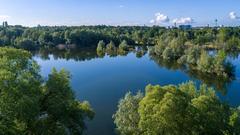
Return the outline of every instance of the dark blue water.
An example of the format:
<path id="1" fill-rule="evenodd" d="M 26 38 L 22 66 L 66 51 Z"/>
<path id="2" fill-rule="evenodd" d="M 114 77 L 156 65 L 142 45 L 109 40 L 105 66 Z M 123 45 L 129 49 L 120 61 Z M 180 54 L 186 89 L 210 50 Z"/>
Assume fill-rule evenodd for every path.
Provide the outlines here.
<path id="1" fill-rule="evenodd" d="M 87 134 L 92 135 L 114 135 L 114 126 L 112 118 L 113 113 L 116 111 L 119 99 L 123 97 L 127 91 L 131 91 L 135 93 L 140 90 L 143 91 L 146 85 L 151 84 L 158 84 L 162 85 L 171 84 L 177 84 L 192 80 L 198 84 L 205 81 L 200 77 L 193 75 L 191 75 L 187 72 L 180 69 L 180 68 L 168 66 L 155 61 L 147 54 L 140 58 L 136 57 L 136 54 L 132 52 L 124 56 L 117 56 L 113 57 L 105 56 L 102 58 L 98 58 L 96 54 L 91 52 L 85 51 L 84 53 L 76 54 L 76 58 L 73 53 L 72 55 L 67 52 L 54 54 L 54 55 L 47 53 L 40 57 L 39 55 L 34 56 L 35 59 L 41 67 L 41 74 L 46 77 L 50 72 L 53 67 L 60 69 L 64 68 L 70 72 L 72 76 L 71 84 L 75 91 L 76 97 L 81 100 L 86 100 L 90 102 L 96 113 L 95 119 L 87 124 L 88 127 Z M 230 60 L 236 67 L 236 79 L 227 83 L 219 81 L 219 84 L 225 86 L 224 90 L 217 91 L 220 98 L 234 106 L 240 105 L 240 57 Z M 212 81 L 217 78 L 212 78 Z"/>

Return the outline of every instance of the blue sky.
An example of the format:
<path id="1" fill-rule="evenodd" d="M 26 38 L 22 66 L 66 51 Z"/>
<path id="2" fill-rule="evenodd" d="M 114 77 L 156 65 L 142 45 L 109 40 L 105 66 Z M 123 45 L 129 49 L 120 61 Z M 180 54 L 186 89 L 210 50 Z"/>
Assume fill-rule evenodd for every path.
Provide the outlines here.
<path id="1" fill-rule="evenodd" d="M 206 24 L 214 25 L 214 20 L 218 19 L 219 24 L 228 25 L 240 25 L 240 0 L 166 0 L 0 0 L 0 21 L 7 20 L 11 24 L 21 24 L 27 26 L 36 26 L 37 24 L 46 25 L 95 25 L 99 24 L 114 25 L 165 25 L 163 26 L 173 25 L 175 21 L 177 24 L 188 23 L 196 26 L 201 25 L 208 25 Z"/>

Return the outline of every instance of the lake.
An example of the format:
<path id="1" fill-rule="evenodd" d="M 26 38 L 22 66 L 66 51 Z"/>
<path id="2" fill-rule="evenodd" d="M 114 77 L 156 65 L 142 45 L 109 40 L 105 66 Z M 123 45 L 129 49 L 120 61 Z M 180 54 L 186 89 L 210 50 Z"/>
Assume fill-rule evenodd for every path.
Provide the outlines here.
<path id="1" fill-rule="evenodd" d="M 202 81 L 217 88 L 217 93 L 220 99 L 228 103 L 233 106 L 240 106 L 240 56 L 235 56 L 235 58 L 229 58 L 232 64 L 236 66 L 235 79 L 231 81 L 224 81 L 213 76 L 203 76 L 193 71 L 187 71 L 175 64 L 160 60 L 150 55 L 146 52 L 146 48 L 138 48 L 138 51 L 134 51 L 120 55 L 109 56 L 107 55 L 99 57 L 94 49 L 88 48 L 83 49 L 50 51 L 42 50 L 34 54 L 34 58 L 41 67 L 41 73 L 45 78 L 50 72 L 53 67 L 57 68 L 58 70 L 63 68 L 67 70 L 71 73 L 72 77 L 71 83 L 77 98 L 82 101 L 85 100 L 89 101 L 96 114 L 94 120 L 87 123 L 87 134 L 92 135 L 114 135 L 114 125 L 112 117 L 113 113 L 115 113 L 119 99 L 123 97 L 126 93 L 130 91 L 133 93 L 140 91 L 144 91 L 145 86 L 149 84 L 158 84 L 162 85 L 173 84 L 179 84 L 191 80 L 195 82 L 199 85 Z"/>

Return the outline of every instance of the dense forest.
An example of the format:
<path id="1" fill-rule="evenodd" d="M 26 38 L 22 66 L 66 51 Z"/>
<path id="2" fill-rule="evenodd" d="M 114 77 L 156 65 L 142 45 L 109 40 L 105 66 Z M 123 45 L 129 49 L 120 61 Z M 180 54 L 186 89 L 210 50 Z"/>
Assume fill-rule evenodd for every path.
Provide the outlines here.
<path id="1" fill-rule="evenodd" d="M 131 45 L 154 45 L 161 44 L 163 41 L 168 43 L 173 42 L 179 42 L 183 44 L 190 45 L 196 45 L 201 46 L 207 48 L 213 48 L 224 49 L 230 51 L 235 51 L 240 49 L 240 27 L 205 27 L 188 29 L 174 28 L 168 28 L 156 26 L 151 27 L 145 26 L 107 26 L 101 25 L 103 26 L 85 26 L 71 27 L 59 26 L 53 27 L 43 26 L 33 27 L 11 26 L 0 27 L 0 45 L 10 46 L 14 46 L 19 48 L 30 49 L 35 49 L 41 47 L 50 47 L 55 46 L 60 44 L 75 45 L 79 47 L 88 46 L 95 46 L 96 48 L 98 42 L 102 40 L 107 43 L 111 41 L 118 45 L 124 40 Z"/>

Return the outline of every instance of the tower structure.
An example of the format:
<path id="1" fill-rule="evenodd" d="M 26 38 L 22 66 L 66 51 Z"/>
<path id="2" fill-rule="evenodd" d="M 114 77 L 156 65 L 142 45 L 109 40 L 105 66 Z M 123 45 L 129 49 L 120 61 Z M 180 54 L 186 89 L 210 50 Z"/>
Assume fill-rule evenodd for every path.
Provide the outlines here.
<path id="1" fill-rule="evenodd" d="M 218 19 L 215 19 L 215 27 L 218 27 Z"/>

